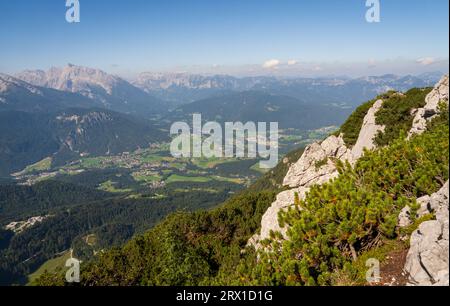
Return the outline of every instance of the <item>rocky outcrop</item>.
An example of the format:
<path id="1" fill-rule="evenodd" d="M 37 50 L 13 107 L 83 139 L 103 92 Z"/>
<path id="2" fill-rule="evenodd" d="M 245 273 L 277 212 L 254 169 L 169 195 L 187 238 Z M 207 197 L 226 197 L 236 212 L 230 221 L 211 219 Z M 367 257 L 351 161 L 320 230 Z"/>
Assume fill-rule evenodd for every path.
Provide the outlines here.
<path id="1" fill-rule="evenodd" d="M 257 247 L 259 241 L 269 238 L 272 231 L 281 233 L 284 237 L 288 229 L 281 228 L 278 222 L 278 214 L 281 210 L 285 210 L 294 205 L 295 194 L 299 195 L 299 200 L 304 200 L 311 186 L 323 184 L 339 176 L 336 166 L 336 160 L 347 162 L 353 165 L 363 156 L 365 149 L 370 150 L 375 149 L 376 145 L 374 140 L 378 133 L 384 131 L 385 127 L 376 124 L 376 114 L 382 108 L 383 100 L 377 100 L 369 110 L 364 119 L 357 142 L 352 148 L 347 147 L 342 136 L 330 136 L 321 143 L 315 143 L 307 147 L 304 153 L 297 163 L 291 166 L 282 184 L 292 189 L 280 193 L 275 201 L 262 218 L 262 226 L 260 235 L 255 235 L 249 242 Z M 426 106 L 422 109 L 416 111 L 416 116 L 410 135 L 420 133 L 425 130 L 428 120 L 439 113 L 438 105 L 441 101 L 448 102 L 448 76 L 444 76 L 426 98 Z M 411 224 L 410 209 L 406 207 L 399 216 L 399 224 L 404 227 Z M 422 216 L 436 210 L 429 207 L 428 198 L 420 198 L 418 203 L 427 202 L 418 213 Z"/>
<path id="2" fill-rule="evenodd" d="M 304 153 L 298 162 L 293 165 L 289 170 L 284 180 L 283 185 L 293 188 L 302 187 L 308 187 L 317 184 L 322 184 L 333 178 L 337 177 L 338 173 L 335 165 L 335 159 L 344 160 L 352 159 L 351 152 L 346 146 L 342 137 L 331 136 L 319 144 L 320 143 L 315 143 L 307 147 Z"/>
<path id="3" fill-rule="evenodd" d="M 416 134 L 420 134 L 426 131 L 428 122 L 434 118 L 435 116 L 439 114 L 439 105 L 442 101 L 448 105 L 449 97 L 449 78 L 446 74 L 428 95 L 427 95 L 426 99 L 426 103 L 425 107 L 417 110 L 414 110 L 413 115 L 415 112 L 415 117 L 413 121 L 413 125 L 410 131 L 408 136 L 409 138 Z"/>
<path id="4" fill-rule="evenodd" d="M 352 161 L 355 161 L 362 157 L 365 149 L 370 150 L 376 149 L 376 145 L 374 139 L 378 134 L 380 132 L 384 132 L 385 127 L 376 124 L 376 113 L 381 109 L 383 104 L 383 100 L 377 100 L 367 114 L 365 118 L 356 144 L 352 149 Z"/>
<path id="5" fill-rule="evenodd" d="M 434 212 L 436 216 L 436 220 L 424 222 L 419 227 L 411 236 L 410 248 L 404 270 L 409 276 L 409 281 L 411 285 L 419 285 L 423 286 L 436 285 L 449 286 L 449 182 L 447 182 L 440 191 L 428 197 L 424 197 L 419 200 L 421 207 L 419 214 L 424 214 Z"/>
<path id="6" fill-rule="evenodd" d="M 27 220 L 23 221 L 12 222 L 5 226 L 5 230 L 8 230 L 14 232 L 15 234 L 19 234 L 23 232 L 37 224 L 41 223 L 51 216 L 35 216 L 37 217 L 32 217 Z"/>
<path id="7" fill-rule="evenodd" d="M 287 228 L 280 227 L 278 220 L 278 215 L 280 211 L 285 210 L 294 205 L 295 196 L 298 195 L 299 200 L 304 200 L 308 191 L 312 186 L 326 183 L 339 176 L 336 164 L 336 161 L 348 162 L 353 165 L 363 154 L 365 148 L 370 150 L 376 147 L 373 140 L 379 131 L 383 131 L 384 127 L 376 125 L 375 118 L 376 114 L 382 106 L 383 100 L 378 100 L 368 112 L 362 125 L 359 139 L 353 149 L 348 148 L 345 143 L 342 136 L 331 136 L 320 143 L 315 143 L 308 146 L 298 162 L 292 165 L 283 181 L 283 185 L 293 189 L 279 193 L 276 200 L 266 212 L 262 219 L 261 233 L 253 237 L 248 243 L 257 246 L 259 241 L 270 238 L 270 232 L 279 232 L 286 238 Z"/>
<path id="8" fill-rule="evenodd" d="M 257 247 L 259 241 L 270 238 L 271 232 L 279 232 L 285 237 L 288 229 L 280 227 L 278 220 L 279 211 L 286 210 L 294 204 L 296 195 L 297 194 L 300 201 L 304 199 L 311 186 L 325 183 L 339 175 L 335 164 L 336 160 L 346 160 L 352 158 L 350 150 L 346 147 L 342 137 L 330 136 L 321 143 L 315 143 L 308 146 L 299 161 L 290 168 L 284 180 L 283 185 L 293 189 L 279 193 L 276 200 L 266 212 L 262 219 L 261 234 L 253 236 L 249 243 Z"/>

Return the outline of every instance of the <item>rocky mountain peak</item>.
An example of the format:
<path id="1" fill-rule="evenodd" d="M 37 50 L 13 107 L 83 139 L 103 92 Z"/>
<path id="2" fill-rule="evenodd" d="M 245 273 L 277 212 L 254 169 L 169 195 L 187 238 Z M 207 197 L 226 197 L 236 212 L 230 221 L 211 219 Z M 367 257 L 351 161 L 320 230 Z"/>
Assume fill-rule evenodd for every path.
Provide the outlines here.
<path id="1" fill-rule="evenodd" d="M 111 95 L 113 87 L 121 80 L 117 77 L 109 75 L 101 70 L 70 64 L 62 68 L 58 68 L 54 67 L 45 72 L 41 70 L 36 70 L 32 71 L 28 70 L 17 75 L 17 77 L 32 84 L 64 91 L 85 93 L 87 95 L 92 92 L 92 87 L 97 87 L 102 89 Z"/>
<path id="2" fill-rule="evenodd" d="M 32 71 L 28 70 L 18 74 L 17 78 L 38 86 L 49 88 L 61 91 L 79 94 L 92 100 L 96 105 L 102 105 L 102 107 L 125 113 L 135 113 L 143 116 L 153 114 L 156 108 L 161 109 L 164 103 L 131 84 L 119 77 L 107 73 L 102 70 L 69 64 L 62 68 L 54 67 L 46 71 L 36 70 Z"/>

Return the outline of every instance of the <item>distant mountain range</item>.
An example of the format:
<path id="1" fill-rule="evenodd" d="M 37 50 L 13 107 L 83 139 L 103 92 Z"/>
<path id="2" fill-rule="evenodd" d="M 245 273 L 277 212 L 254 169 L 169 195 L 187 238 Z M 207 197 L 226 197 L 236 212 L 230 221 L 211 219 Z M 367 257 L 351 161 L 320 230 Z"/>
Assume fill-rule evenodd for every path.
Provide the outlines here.
<path id="1" fill-rule="evenodd" d="M 19 79 L 39 88 L 48 88 L 77 94 L 91 99 L 94 105 L 120 112 L 142 116 L 151 116 L 162 113 L 177 106 L 208 98 L 215 96 L 245 91 L 260 91 L 270 94 L 291 96 L 309 104 L 339 105 L 353 108 L 377 95 L 390 90 L 405 91 L 414 87 L 424 87 L 433 86 L 439 79 L 442 73 L 438 72 L 419 75 L 398 76 L 394 75 L 372 76 L 353 79 L 346 77 L 303 78 L 279 78 L 267 76 L 238 78 L 226 75 L 207 76 L 182 73 L 142 73 L 135 79 L 129 82 L 119 77 L 105 73 L 101 70 L 78 66 L 70 64 L 62 68 L 52 68 L 48 71 L 36 70 L 26 70 L 14 76 Z"/>
<path id="2" fill-rule="evenodd" d="M 99 70 L 70 65 L 62 69 L 54 68 L 47 72 L 39 71 L 26 71 L 14 77 L 0 74 L 0 177 L 22 169 L 47 157 L 52 157 L 53 163 L 62 164 L 82 156 L 98 156 L 121 153 L 147 147 L 151 144 L 169 138 L 148 118 L 167 112 L 167 106 L 161 101 L 152 97 L 124 80 L 107 74 Z"/>
<path id="3" fill-rule="evenodd" d="M 164 102 L 152 96 L 119 77 L 108 74 L 100 70 L 84 67 L 76 66 L 70 64 L 63 68 L 53 68 L 46 72 L 41 70 L 30 70 L 19 73 L 16 77 L 30 84 L 37 86 L 55 89 L 61 91 L 75 93 L 91 99 L 95 105 L 100 105 L 104 108 L 120 112 L 142 116 L 150 116 L 165 111 L 167 107 Z"/>
<path id="4" fill-rule="evenodd" d="M 266 92 L 266 93 L 292 96 L 306 103 L 323 104 L 329 105 L 334 104 L 338 105 L 345 104 L 350 107 L 354 107 L 388 90 L 405 91 L 414 87 L 424 87 L 433 86 L 439 79 L 442 73 L 436 72 L 413 76 L 399 76 L 393 75 L 375 76 L 352 79 L 347 77 L 301 78 L 280 78 L 263 76 L 238 78 L 224 75 L 212 76 L 193 75 L 184 73 L 142 73 L 132 83 L 148 93 L 162 99 L 167 100 L 179 105 L 188 103 L 220 94 L 253 90 Z"/>
<path id="5" fill-rule="evenodd" d="M 192 113 L 201 113 L 204 120 L 227 121 L 262 121 L 267 122 L 278 121 L 281 128 L 313 129 L 333 125 L 340 125 L 356 105 L 390 89 L 404 91 L 412 87 L 424 87 L 433 85 L 440 75 L 434 73 L 418 76 L 400 76 L 390 75 L 352 79 L 343 77 L 312 79 L 305 78 L 285 79 L 270 77 L 256 77 L 238 78 L 230 76 L 206 76 L 183 74 L 159 74 L 143 73 L 135 80 L 130 82 L 97 69 L 70 65 L 62 68 L 53 68 L 47 71 L 35 70 L 24 71 L 14 76 L 0 74 L 0 178 L 50 156 L 55 163 L 64 163 L 83 155 L 98 156 L 131 151 L 168 138 L 168 132 L 161 132 L 160 127 L 166 128 L 176 121 L 190 121 Z M 160 121 L 149 121 L 150 117 L 164 119 Z"/>

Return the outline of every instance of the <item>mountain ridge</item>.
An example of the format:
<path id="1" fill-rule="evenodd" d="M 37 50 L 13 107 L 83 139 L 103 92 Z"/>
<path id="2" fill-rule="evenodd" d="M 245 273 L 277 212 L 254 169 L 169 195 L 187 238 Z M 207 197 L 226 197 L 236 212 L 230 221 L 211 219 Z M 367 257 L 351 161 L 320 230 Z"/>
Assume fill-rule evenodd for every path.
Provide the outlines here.
<path id="1" fill-rule="evenodd" d="M 165 111 L 164 106 L 165 102 L 157 99 L 126 81 L 119 77 L 108 74 L 101 70 L 69 64 L 62 68 L 52 68 L 47 71 L 37 70 L 27 70 L 17 74 L 17 78 L 38 86 L 56 89 L 61 91 L 77 93 L 93 100 L 105 108 L 121 112 L 144 116 L 155 115 L 161 111 Z"/>
<path id="2" fill-rule="evenodd" d="M 442 73 L 428 73 L 415 76 L 411 75 L 400 76 L 394 75 L 371 76 L 354 78 L 333 76 L 312 78 L 302 77 L 277 77 L 271 76 L 237 77 L 226 75 L 203 75 L 184 73 L 147 73 L 143 72 L 132 81 L 134 85 L 149 93 L 174 102 L 179 105 L 203 99 L 215 94 L 254 90 L 258 90 L 273 94 L 282 94 L 289 95 L 309 103 L 338 103 L 345 103 L 355 106 L 389 90 L 404 91 L 414 87 L 422 87 L 433 86 L 439 79 Z"/>

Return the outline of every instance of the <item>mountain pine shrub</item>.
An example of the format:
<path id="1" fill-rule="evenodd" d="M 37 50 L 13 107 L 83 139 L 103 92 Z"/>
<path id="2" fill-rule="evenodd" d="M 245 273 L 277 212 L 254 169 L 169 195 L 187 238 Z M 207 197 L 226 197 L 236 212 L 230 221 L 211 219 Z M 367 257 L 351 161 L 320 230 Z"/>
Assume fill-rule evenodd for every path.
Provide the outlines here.
<path id="1" fill-rule="evenodd" d="M 281 213 L 283 222 L 289 225 L 288 240 L 283 242 L 275 237 L 266 243 L 266 251 L 260 252 L 258 263 L 247 276 L 246 282 L 264 285 L 330 285 L 333 281 L 333 273 L 352 265 L 362 254 L 383 245 L 383 241 L 396 239 L 398 235 L 397 222 L 399 211 L 408 204 L 417 210 L 416 198 L 436 192 L 448 178 L 449 140 L 448 112 L 446 111 L 430 125 L 430 130 L 422 135 L 413 137 L 411 141 L 405 140 L 405 133 L 400 133 L 400 137 L 393 141 L 391 145 L 375 151 L 368 151 L 353 168 L 348 164 L 339 163 L 340 177 L 324 185 L 312 187 L 305 200 L 300 202 L 300 207 L 294 206 L 287 212 Z"/>
<path id="2" fill-rule="evenodd" d="M 413 110 L 424 107 L 425 105 L 425 98 L 430 92 L 432 88 L 419 89 L 415 88 L 410 90 L 404 94 L 392 94 L 388 99 L 384 100 L 383 107 L 376 113 L 376 123 L 379 125 L 385 126 L 385 131 L 379 133 L 375 139 L 376 144 L 379 146 L 389 145 L 391 142 L 399 137 L 400 133 L 406 133 L 411 128 L 414 117 Z"/>

